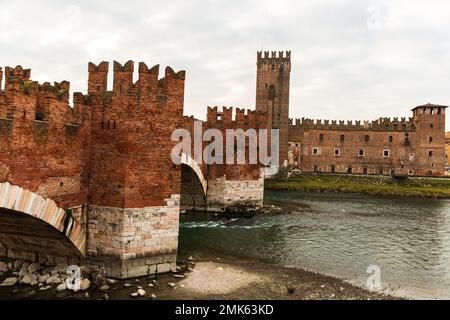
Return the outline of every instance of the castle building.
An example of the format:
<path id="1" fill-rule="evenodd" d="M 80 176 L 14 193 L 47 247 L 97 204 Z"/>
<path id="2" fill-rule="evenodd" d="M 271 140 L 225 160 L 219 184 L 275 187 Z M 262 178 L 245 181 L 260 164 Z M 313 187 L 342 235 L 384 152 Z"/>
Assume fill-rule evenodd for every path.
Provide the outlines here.
<path id="1" fill-rule="evenodd" d="M 446 146 L 446 164 L 448 168 L 450 165 L 450 158 L 449 160 L 450 154 L 450 132 L 446 132 L 445 136 Z"/>
<path id="2" fill-rule="evenodd" d="M 421 105 L 412 109 L 412 117 L 398 119 L 380 118 L 374 121 L 348 121 L 300 119 L 289 119 L 289 88 L 291 65 L 291 52 L 258 52 L 257 59 L 256 109 L 267 113 L 270 122 L 268 127 L 280 129 L 280 163 L 286 163 L 292 168 L 307 172 L 366 174 L 424 176 L 440 176 L 444 174 L 446 161 L 445 148 L 445 111 L 447 106 L 432 104 Z"/>

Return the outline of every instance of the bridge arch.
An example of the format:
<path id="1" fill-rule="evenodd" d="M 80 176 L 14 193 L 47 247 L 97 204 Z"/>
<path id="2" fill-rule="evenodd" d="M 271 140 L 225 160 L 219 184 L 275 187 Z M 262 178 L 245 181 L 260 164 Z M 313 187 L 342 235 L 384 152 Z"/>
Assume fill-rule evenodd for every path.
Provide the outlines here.
<path id="1" fill-rule="evenodd" d="M 17 186 L 12 185 L 8 182 L 0 183 L 0 241 L 3 247 L 10 251 L 25 252 L 42 254 L 52 256 L 75 256 L 79 258 L 84 258 L 86 251 L 86 232 L 84 226 L 77 222 L 69 212 L 59 207 L 53 200 L 41 196 L 35 193 Z"/>
<path id="2" fill-rule="evenodd" d="M 207 180 L 206 180 L 200 167 L 190 155 L 183 153 L 182 155 L 182 159 L 181 163 L 188 166 L 194 171 L 198 178 L 202 186 L 203 191 L 205 196 L 206 196 L 207 190 Z"/>
<path id="3" fill-rule="evenodd" d="M 193 210 L 206 210 L 206 197 L 208 185 L 207 179 L 205 178 L 201 168 L 189 154 L 182 153 L 181 176 L 181 190 L 180 209 L 184 211 Z"/>

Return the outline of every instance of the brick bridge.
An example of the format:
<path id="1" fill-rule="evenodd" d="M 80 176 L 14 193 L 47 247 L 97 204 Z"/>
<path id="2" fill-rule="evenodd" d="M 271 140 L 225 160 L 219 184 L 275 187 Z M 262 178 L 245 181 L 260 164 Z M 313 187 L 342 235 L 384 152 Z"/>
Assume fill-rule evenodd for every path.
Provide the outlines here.
<path id="1" fill-rule="evenodd" d="M 95 65 L 89 62 L 88 94 L 73 93 L 73 107 L 69 107 L 70 82 L 41 83 L 30 80 L 30 70 L 20 67 L 0 69 L 0 87 L 4 76 L 5 88 L 0 94 L 0 255 L 27 259 L 51 264 L 60 262 L 104 265 L 108 276 L 126 278 L 165 272 L 175 267 L 178 243 L 179 209 L 223 210 L 228 206 L 240 203 L 261 205 L 263 196 L 263 178 L 260 165 L 207 165 L 184 153 L 181 165 L 172 164 L 171 150 L 178 143 L 171 140 L 171 133 L 178 128 L 185 128 L 193 132 L 196 119 L 183 115 L 185 71 L 176 72 L 167 67 L 163 78 L 159 79 L 159 65 L 150 68 L 144 63 L 139 64 L 137 82 L 133 81 L 134 62 L 130 61 L 123 65 L 114 61 L 113 91 L 108 91 L 107 85 L 109 64 L 105 62 Z M 215 128 L 223 131 L 230 128 L 265 128 L 267 121 L 263 112 L 237 109 L 234 118 L 232 108 L 216 109 L 208 108 L 206 121 L 199 122 L 202 129 Z"/>

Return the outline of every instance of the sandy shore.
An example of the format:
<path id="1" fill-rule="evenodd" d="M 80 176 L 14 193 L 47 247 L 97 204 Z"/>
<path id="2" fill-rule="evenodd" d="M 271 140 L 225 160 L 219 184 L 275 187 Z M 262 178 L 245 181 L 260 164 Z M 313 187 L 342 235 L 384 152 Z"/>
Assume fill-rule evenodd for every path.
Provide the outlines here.
<path id="1" fill-rule="evenodd" d="M 342 280 L 312 272 L 299 269 L 284 268 L 260 261 L 231 257 L 215 257 L 189 260 L 181 257 L 179 263 L 185 271 L 169 274 L 117 281 L 109 284 L 109 289 L 101 292 L 98 288 L 92 287 L 84 292 L 75 293 L 69 290 L 57 291 L 55 286 L 50 290 L 41 292 L 35 287 L 23 284 L 18 284 L 12 287 L 0 287 L 0 299 L 115 299 L 174 299 L 178 300 L 193 299 L 254 299 L 291 300 L 332 299 L 336 300 L 347 299 L 395 299 L 395 298 L 363 289 L 350 284 Z M 130 295 L 140 289 L 146 292 L 142 297 L 133 297 Z"/>

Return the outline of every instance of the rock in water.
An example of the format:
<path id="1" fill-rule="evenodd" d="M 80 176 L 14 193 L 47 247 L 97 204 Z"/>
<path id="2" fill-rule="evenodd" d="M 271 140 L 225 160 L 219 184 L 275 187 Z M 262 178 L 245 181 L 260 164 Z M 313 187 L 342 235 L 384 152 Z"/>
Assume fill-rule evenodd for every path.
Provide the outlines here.
<path id="1" fill-rule="evenodd" d="M 138 295 L 138 293 L 136 292 L 134 292 L 129 295 L 132 297 L 137 297 Z"/>
<path id="2" fill-rule="evenodd" d="M 1 261 L 0 262 L 0 272 L 7 272 L 9 269 L 7 264 Z"/>
<path id="3" fill-rule="evenodd" d="M 151 294 L 150 298 L 153 300 L 156 300 L 157 296 L 155 294 Z"/>
<path id="4" fill-rule="evenodd" d="M 177 285 L 174 283 L 168 283 L 168 285 L 169 287 L 173 288 Z"/>
<path id="5" fill-rule="evenodd" d="M 11 278 L 7 278 L 3 281 L 4 282 L 0 284 L 0 286 L 5 287 L 9 287 L 13 286 L 18 283 L 19 279 L 16 277 L 9 277 Z"/>

